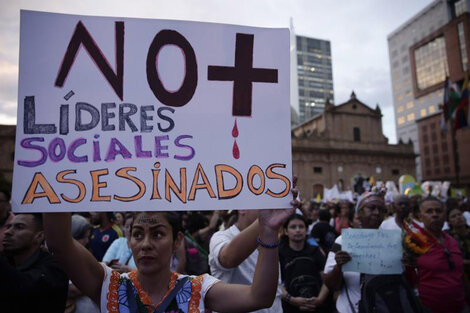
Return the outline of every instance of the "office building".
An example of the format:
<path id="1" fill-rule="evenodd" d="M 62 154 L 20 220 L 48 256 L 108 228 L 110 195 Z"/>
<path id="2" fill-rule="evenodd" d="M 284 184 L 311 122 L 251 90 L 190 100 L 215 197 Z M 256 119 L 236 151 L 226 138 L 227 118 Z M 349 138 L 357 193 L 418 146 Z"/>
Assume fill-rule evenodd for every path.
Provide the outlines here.
<path id="1" fill-rule="evenodd" d="M 464 73 L 467 69 L 469 37 L 468 18 L 468 9 L 470 5 L 470 0 L 435 0 L 388 36 L 388 41 L 393 98 L 397 138 L 405 142 L 412 140 L 415 152 L 419 154 L 418 134 L 416 120 L 434 114 L 439 111 L 443 100 L 443 88 L 445 79 L 448 75 L 453 82 L 463 81 Z M 417 156 L 417 179 L 422 179 L 421 164 L 421 159 Z"/>
<path id="2" fill-rule="evenodd" d="M 309 120 L 314 116 L 323 112 L 327 101 L 334 102 L 333 82 L 332 73 L 331 47 L 329 41 L 300 36 L 296 36 L 297 67 L 298 87 L 298 99 L 299 103 L 298 120 L 299 124 Z"/>

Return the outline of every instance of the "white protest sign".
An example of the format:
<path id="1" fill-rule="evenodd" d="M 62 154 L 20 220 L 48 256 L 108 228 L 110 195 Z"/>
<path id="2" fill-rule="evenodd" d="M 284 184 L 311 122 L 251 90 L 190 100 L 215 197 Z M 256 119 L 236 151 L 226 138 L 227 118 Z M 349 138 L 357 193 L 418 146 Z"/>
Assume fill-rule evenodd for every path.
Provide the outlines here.
<path id="1" fill-rule="evenodd" d="M 401 274 L 403 270 L 401 261 L 402 255 L 401 232 L 397 230 L 363 229 L 342 229 L 342 250 L 347 252 L 351 255 L 352 260 L 342 266 L 342 271 L 348 271 L 379 275 L 386 274 Z"/>
<path id="2" fill-rule="evenodd" d="M 291 160 L 289 85 L 289 30 L 179 21 L 83 16 L 21 11 L 18 117 L 12 203 L 15 212 L 173 210 L 193 210 L 275 208 L 289 208 L 292 169 Z"/>
<path id="3" fill-rule="evenodd" d="M 340 197 L 340 193 L 338 188 L 336 184 L 330 189 L 326 188 L 324 188 L 323 201 L 326 202 L 332 201 L 335 199 L 339 199 Z"/>
<path id="4" fill-rule="evenodd" d="M 354 203 L 353 195 L 352 191 L 348 190 L 350 191 L 345 191 L 340 193 L 339 195 L 339 199 L 342 200 L 346 200 L 352 203 Z"/>

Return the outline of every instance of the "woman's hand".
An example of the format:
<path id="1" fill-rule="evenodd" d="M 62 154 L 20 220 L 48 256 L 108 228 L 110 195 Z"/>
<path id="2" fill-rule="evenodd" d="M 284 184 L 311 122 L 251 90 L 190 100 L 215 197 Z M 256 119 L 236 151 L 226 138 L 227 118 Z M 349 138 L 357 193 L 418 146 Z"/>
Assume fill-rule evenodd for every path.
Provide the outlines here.
<path id="1" fill-rule="evenodd" d="M 348 252 L 344 251 L 339 251 L 335 253 L 335 258 L 336 264 L 340 267 L 351 260 L 351 257 Z"/>
<path id="2" fill-rule="evenodd" d="M 259 217 L 259 224 L 277 232 L 278 230 L 287 220 L 295 211 L 295 209 L 300 208 L 302 204 L 298 196 L 300 194 L 296 188 L 297 181 L 297 177 L 295 175 L 293 178 L 293 188 L 291 192 L 293 199 L 290 203 L 292 208 L 284 209 L 272 209 L 260 210 Z"/>
<path id="3" fill-rule="evenodd" d="M 279 229 L 285 222 L 294 212 L 296 208 L 290 208 L 288 209 L 268 209 L 260 210 L 259 215 L 259 225 L 273 231 L 277 232 Z"/>

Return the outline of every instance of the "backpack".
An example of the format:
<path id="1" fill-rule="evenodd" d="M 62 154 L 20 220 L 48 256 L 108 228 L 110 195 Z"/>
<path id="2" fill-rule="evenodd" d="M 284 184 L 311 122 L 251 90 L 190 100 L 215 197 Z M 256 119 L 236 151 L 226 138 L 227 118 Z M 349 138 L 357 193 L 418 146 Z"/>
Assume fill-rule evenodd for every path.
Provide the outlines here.
<path id="1" fill-rule="evenodd" d="M 423 313 L 422 309 L 414 293 L 407 283 L 403 275 L 379 275 L 361 274 L 361 299 L 359 303 L 359 313 L 370 313 L 374 312 L 381 313 Z"/>

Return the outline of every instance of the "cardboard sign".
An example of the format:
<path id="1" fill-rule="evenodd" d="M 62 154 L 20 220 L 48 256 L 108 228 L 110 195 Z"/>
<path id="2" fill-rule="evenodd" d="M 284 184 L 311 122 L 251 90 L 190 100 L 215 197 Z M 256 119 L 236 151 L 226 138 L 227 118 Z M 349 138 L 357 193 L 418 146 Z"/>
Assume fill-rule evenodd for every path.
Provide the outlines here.
<path id="1" fill-rule="evenodd" d="M 292 171 L 291 160 L 289 85 L 289 29 L 268 29 L 206 23 L 160 20 L 81 16 L 21 11 L 18 120 L 13 185 L 13 209 L 17 212 L 170 210 L 203 210 L 289 207 Z"/>
<path id="2" fill-rule="evenodd" d="M 379 275 L 386 274 L 401 274 L 403 271 L 401 259 L 402 255 L 401 232 L 397 230 L 363 229 L 342 229 L 342 250 L 347 252 L 351 255 L 352 260 L 342 266 L 342 271 L 348 271 Z"/>

